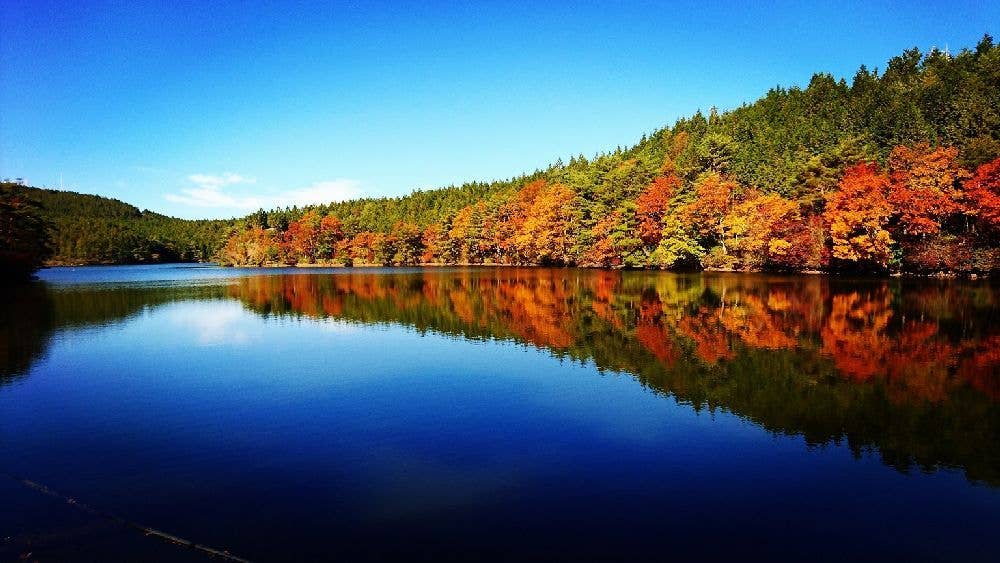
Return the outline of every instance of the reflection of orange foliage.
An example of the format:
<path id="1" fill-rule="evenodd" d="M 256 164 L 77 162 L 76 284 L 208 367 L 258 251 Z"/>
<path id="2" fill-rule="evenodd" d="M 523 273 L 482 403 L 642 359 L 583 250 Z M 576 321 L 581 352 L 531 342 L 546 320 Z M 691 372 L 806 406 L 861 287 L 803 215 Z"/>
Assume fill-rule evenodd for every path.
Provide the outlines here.
<path id="1" fill-rule="evenodd" d="M 964 381 L 968 382 L 971 386 L 996 400 L 1000 400 L 1000 335 L 994 335 L 981 341 L 971 343 L 966 346 L 971 354 L 962 362 L 958 371 Z"/>
<path id="2" fill-rule="evenodd" d="M 784 333 L 779 326 L 779 318 L 766 308 L 759 297 L 752 295 L 745 295 L 739 305 L 731 305 L 723 308 L 719 314 L 720 323 L 731 333 L 735 334 L 749 347 L 773 349 L 794 348 L 797 344 L 796 338 Z"/>
<path id="3" fill-rule="evenodd" d="M 657 321 L 663 312 L 663 306 L 658 296 L 652 296 L 644 295 L 641 300 L 639 306 L 639 322 L 643 324 L 649 324 Z"/>
<path id="4" fill-rule="evenodd" d="M 704 306 L 699 309 L 697 314 L 683 318 L 678 324 L 678 331 L 693 340 L 696 345 L 696 353 L 700 359 L 709 364 L 714 364 L 720 361 L 734 358 L 735 354 L 728 344 L 726 331 L 719 321 L 717 312 Z"/>
<path id="5" fill-rule="evenodd" d="M 454 288 L 448 292 L 447 296 L 452 309 L 459 318 L 466 324 L 471 326 L 477 324 L 475 311 L 468 293 L 461 288 Z"/>
<path id="6" fill-rule="evenodd" d="M 716 307 L 701 306 L 695 314 L 686 316 L 678 322 L 678 331 L 695 340 L 697 353 L 701 359 L 710 364 L 720 360 L 736 357 L 731 345 L 737 341 L 748 347 L 770 349 L 792 349 L 798 347 L 801 334 L 811 328 L 811 305 L 809 292 L 793 294 L 786 286 L 728 287 L 725 280 L 713 280 L 712 286 L 722 297 L 723 303 Z"/>
<path id="7" fill-rule="evenodd" d="M 439 305 L 441 301 L 439 297 L 438 286 L 441 284 L 439 280 L 426 279 L 423 284 L 420 285 L 421 291 L 421 296 L 424 301 L 432 305 Z"/>
<path id="8" fill-rule="evenodd" d="M 864 295 L 857 292 L 833 297 L 830 315 L 822 331 L 823 352 L 831 357 L 840 372 L 856 381 L 882 378 L 887 382 L 890 397 L 899 402 L 914 398 L 934 402 L 944 401 L 950 389 L 959 382 L 950 376 L 957 361 L 958 349 L 940 335 L 937 323 L 928 321 L 905 321 L 894 335 L 889 329 L 892 318 L 891 298 L 887 288 L 883 286 L 876 291 Z"/>
<path id="9" fill-rule="evenodd" d="M 821 334 L 823 343 L 822 352 L 832 357 L 836 366 L 842 373 L 855 380 L 866 380 L 880 373 L 884 373 L 884 358 L 892 343 L 885 332 L 892 315 L 890 296 L 887 287 L 883 286 L 872 294 L 863 295 L 857 292 L 832 296 L 830 313 Z"/>
<path id="10" fill-rule="evenodd" d="M 594 298 L 591 304 L 592 309 L 598 317 L 619 329 L 623 327 L 622 321 L 614 312 L 612 304 L 614 299 L 615 294 L 621 281 L 621 273 L 612 271 L 600 271 L 595 275 L 594 292 Z"/>
<path id="11" fill-rule="evenodd" d="M 679 358 L 680 352 L 676 346 L 671 334 L 668 333 L 662 325 L 644 324 L 636 328 L 636 338 L 641 345 L 648 350 L 659 360 L 667 366 L 673 366 Z"/>
<path id="12" fill-rule="evenodd" d="M 956 363 L 955 348 L 939 337 L 937 323 L 918 321 L 906 322 L 895 341 L 894 348 L 887 358 L 887 376 L 891 384 L 890 395 L 899 402 L 903 402 L 910 397 L 914 397 L 933 402 L 940 402 L 946 399 L 948 390 L 955 383 L 950 377 L 950 368 Z"/>
<path id="13" fill-rule="evenodd" d="M 936 318 L 971 310 L 973 294 L 933 286 L 908 292 L 906 298 L 896 301 L 888 283 L 854 286 L 850 292 L 831 294 L 829 284 L 817 277 L 804 280 L 771 279 L 750 282 L 737 277 L 716 276 L 696 282 L 654 284 L 617 272 L 504 268 L 490 271 L 452 273 L 432 272 L 402 276 L 347 272 L 335 275 L 295 275 L 244 277 L 230 288 L 232 294 L 260 312 L 301 314 L 315 317 L 363 314 L 406 315 L 416 319 L 437 318 L 482 334 L 481 330 L 541 347 L 564 350 L 589 343 L 595 329 L 615 331 L 617 338 L 629 338 L 667 367 L 683 362 L 681 339 L 691 339 L 696 357 L 709 366 L 736 358 L 743 348 L 800 350 L 802 354 L 818 352 L 829 358 L 837 371 L 852 382 L 884 385 L 888 397 L 895 402 L 919 401 L 942 402 L 958 387 L 968 387 L 1000 400 L 1000 335 L 964 335 L 962 342 L 951 342 Z"/>
<path id="14" fill-rule="evenodd" d="M 343 314 L 343 301 L 341 295 L 325 295 L 323 298 L 323 310 L 328 316 L 338 317 Z"/>
<path id="15" fill-rule="evenodd" d="M 663 324 L 663 305 L 657 294 L 644 294 L 640 302 L 638 325 L 635 332 L 637 341 L 660 361 L 668 366 L 673 366 L 679 357 L 680 352 L 671 334 Z"/>
<path id="16" fill-rule="evenodd" d="M 558 348 L 569 348 L 574 341 L 571 327 L 574 315 L 567 305 L 572 301 L 564 284 L 557 282 L 553 275 L 543 275 L 518 284 L 516 280 L 502 279 L 496 290 L 502 316 L 510 321 L 510 329 L 530 343 Z"/>

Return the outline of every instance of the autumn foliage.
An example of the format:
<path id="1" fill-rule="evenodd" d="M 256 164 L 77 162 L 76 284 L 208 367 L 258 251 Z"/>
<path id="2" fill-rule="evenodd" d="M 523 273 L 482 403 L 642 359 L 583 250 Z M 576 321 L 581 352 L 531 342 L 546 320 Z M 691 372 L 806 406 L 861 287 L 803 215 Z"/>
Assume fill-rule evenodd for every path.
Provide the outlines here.
<path id="1" fill-rule="evenodd" d="M 867 263 L 884 267 L 888 265 L 894 240 L 887 228 L 893 212 L 889 199 L 890 182 L 888 176 L 880 172 L 874 164 L 861 164 L 847 169 L 836 191 L 829 196 L 826 207 L 825 218 L 829 222 L 833 257 L 847 262 Z"/>
<path id="2" fill-rule="evenodd" d="M 470 264 L 527 265 L 570 265 L 613 268 L 665 268 L 698 266 L 709 269 L 754 270 L 828 270 L 989 272 L 1000 268 L 1000 158 L 979 166 L 973 173 L 961 167 L 958 150 L 921 144 L 892 149 L 886 170 L 871 161 L 845 166 L 832 189 L 824 187 L 820 205 L 813 193 L 796 198 L 762 186 L 742 185 L 724 173 L 712 169 L 686 181 L 667 160 L 661 173 L 642 186 L 623 185 L 612 198 L 578 191 L 564 183 L 534 180 L 509 193 L 461 207 L 438 222 L 423 225 L 401 220 L 384 232 L 352 228 L 358 221 L 310 209 L 282 229 L 265 229 L 255 224 L 233 232 L 222 252 L 222 262 L 238 265 L 317 263 L 357 265 Z"/>
<path id="3" fill-rule="evenodd" d="M 964 183 L 964 187 L 970 213 L 976 216 L 984 226 L 994 230 L 1000 232 L 1000 158 L 979 166 L 974 175 Z"/>

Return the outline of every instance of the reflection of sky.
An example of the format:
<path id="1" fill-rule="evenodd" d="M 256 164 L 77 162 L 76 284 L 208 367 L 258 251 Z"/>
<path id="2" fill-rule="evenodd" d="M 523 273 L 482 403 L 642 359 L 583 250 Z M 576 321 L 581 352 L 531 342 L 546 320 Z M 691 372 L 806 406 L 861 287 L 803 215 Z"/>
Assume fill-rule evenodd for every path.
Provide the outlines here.
<path id="1" fill-rule="evenodd" d="M 171 325 L 182 334 L 192 336 L 195 344 L 203 346 L 224 345 L 243 345 L 253 341 L 259 341 L 263 335 L 260 324 L 247 318 L 247 314 L 238 303 L 226 302 L 224 306 L 213 307 L 211 314 L 202 314 L 202 307 L 191 303 L 176 303 L 165 306 L 157 314 L 162 316 L 167 323 Z"/>
<path id="2" fill-rule="evenodd" d="M 0 459 L 9 460 L 8 471 L 30 475 L 57 488 L 85 492 L 106 508 L 187 536 L 214 530 L 228 547 L 267 540 L 262 531 L 282 526 L 289 541 L 306 543 L 341 526 L 413 526 L 448 514 L 463 520 L 516 517 L 538 527 L 554 518 L 576 518 L 629 528 L 655 521 L 666 527 L 729 530 L 767 525 L 759 509 L 779 503 L 790 518 L 807 518 L 818 504 L 836 514 L 859 513 L 856 521 L 838 522 L 840 533 L 857 533 L 892 518 L 901 526 L 917 517 L 944 520 L 969 515 L 985 526 L 997 496 L 954 498 L 966 485 L 960 473 L 905 476 L 869 457 L 856 461 L 844 446 L 809 450 L 798 437 L 774 436 L 726 412 L 702 413 L 645 389 L 632 376 L 599 372 L 593 364 L 559 360 L 546 351 L 508 342 L 468 341 L 391 325 L 372 326 L 302 317 L 260 317 L 233 300 L 171 302 L 110 326 L 64 331 L 23 382 L 0 391 Z M 940 509 L 931 516 L 899 505 L 866 514 L 865 508 L 888 493 L 902 498 L 917 492 L 922 502 Z"/>
<path id="3" fill-rule="evenodd" d="M 302 268 L 221 268 L 212 264 L 188 263 L 171 263 L 142 265 L 110 266 L 58 267 L 41 269 L 37 274 L 38 278 L 48 284 L 57 286 L 68 285 L 80 286 L 97 285 L 106 288 L 113 286 L 133 285 L 140 284 L 144 287 L 163 285 L 187 285 L 252 276 L 273 276 L 291 273 L 302 274 Z M 309 268 L 310 275 L 350 275 L 357 272 L 375 273 L 388 270 L 398 274 L 417 270 L 414 268 L 343 268 Z"/>

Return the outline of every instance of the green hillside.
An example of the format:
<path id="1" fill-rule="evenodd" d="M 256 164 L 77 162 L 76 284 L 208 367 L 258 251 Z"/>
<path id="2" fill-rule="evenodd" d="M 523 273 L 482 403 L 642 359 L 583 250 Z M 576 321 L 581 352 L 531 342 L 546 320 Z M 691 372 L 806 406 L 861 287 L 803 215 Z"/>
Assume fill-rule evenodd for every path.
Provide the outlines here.
<path id="1" fill-rule="evenodd" d="M 186 220 L 169 217 L 147 210 L 142 210 L 121 201 L 94 195 L 6 184 L 6 188 L 40 204 L 40 216 L 50 225 L 53 254 L 49 262 L 59 264 L 116 264 L 149 262 L 200 261 L 211 259 L 233 222 L 226 220 Z"/>

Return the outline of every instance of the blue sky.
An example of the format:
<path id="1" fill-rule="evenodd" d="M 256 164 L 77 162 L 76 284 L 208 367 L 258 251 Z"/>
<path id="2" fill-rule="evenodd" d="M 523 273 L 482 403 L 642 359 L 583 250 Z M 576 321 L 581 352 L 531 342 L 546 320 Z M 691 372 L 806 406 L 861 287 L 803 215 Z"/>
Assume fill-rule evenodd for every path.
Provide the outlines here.
<path id="1" fill-rule="evenodd" d="M 588 155 L 634 143 L 644 134 L 702 108 L 728 109 L 756 99 L 774 85 L 804 85 L 817 70 L 850 78 L 860 64 L 883 68 L 887 59 L 907 47 L 973 47 L 985 32 L 1000 34 L 1000 2 L 838 2 L 670 3 L 422 2 L 290 3 L 253 6 L 219 1 L 168 6 L 166 2 L 57 2 L 0 0 L 0 177 L 24 177 L 29 183 L 115 197 L 144 208 L 183 217 L 229 217 L 263 206 L 312 203 L 365 195 L 394 195 L 471 180 L 505 178 L 581 153 Z"/>

